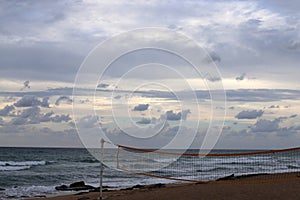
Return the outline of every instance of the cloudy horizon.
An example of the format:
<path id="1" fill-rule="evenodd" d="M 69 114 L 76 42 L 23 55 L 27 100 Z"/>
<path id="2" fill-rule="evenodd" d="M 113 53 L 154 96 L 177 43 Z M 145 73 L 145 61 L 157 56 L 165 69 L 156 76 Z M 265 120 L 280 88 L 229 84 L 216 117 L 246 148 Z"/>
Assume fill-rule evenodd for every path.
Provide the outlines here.
<path id="1" fill-rule="evenodd" d="M 268 0 L 262 1 L 226 1 L 220 0 L 212 2 L 206 0 L 192 1 L 144 1 L 118 2 L 66 1 L 1 1 L 0 13 L 0 146 L 75 147 L 83 147 L 78 128 L 83 128 L 91 134 L 90 140 L 96 139 L 99 125 L 115 144 L 124 144 L 136 147 L 140 141 L 131 137 L 143 138 L 139 145 L 153 144 L 154 140 L 160 146 L 166 145 L 178 132 L 182 139 L 195 138 L 191 147 L 199 148 L 211 121 L 212 110 L 221 116 L 214 115 L 213 119 L 218 124 L 223 124 L 223 118 L 221 114 L 226 112 L 223 129 L 215 148 L 269 149 L 286 148 L 299 146 L 300 132 L 300 87 L 299 82 L 300 24 L 300 3 L 296 1 L 285 2 Z M 121 57 L 113 63 L 98 82 L 87 81 L 73 90 L 80 67 L 91 51 L 96 47 L 123 33 L 146 27 L 154 27 L 189 37 L 202 47 L 209 56 L 208 66 L 216 65 L 220 77 L 203 74 L 196 76 L 194 70 L 187 70 L 188 64 L 172 54 L 147 50 L 126 55 L 127 59 Z M 114 52 L 123 46 L 139 45 L 139 40 L 128 40 L 128 43 L 115 43 L 106 49 L 106 53 Z M 226 93 L 226 103 L 221 100 L 212 105 L 211 94 L 222 90 Z M 94 107 L 95 115 L 84 113 L 88 106 Z M 181 44 L 178 37 L 171 46 Z M 186 50 L 189 44 L 179 46 Z M 150 85 L 145 86 L 145 80 L 150 81 Z M 130 74 L 133 66 L 139 66 Z M 80 112 L 73 111 L 74 105 Z M 130 138 L 124 133 L 131 132 Z M 216 87 L 210 90 L 209 84 Z M 185 51 L 187 56 L 193 53 Z M 176 141 L 175 146 L 182 147 Z M 223 84 L 220 89 L 216 84 Z M 154 134 L 161 131 L 161 135 Z M 192 134 L 197 131 L 197 136 Z M 147 137 L 152 137 L 146 142 Z"/>

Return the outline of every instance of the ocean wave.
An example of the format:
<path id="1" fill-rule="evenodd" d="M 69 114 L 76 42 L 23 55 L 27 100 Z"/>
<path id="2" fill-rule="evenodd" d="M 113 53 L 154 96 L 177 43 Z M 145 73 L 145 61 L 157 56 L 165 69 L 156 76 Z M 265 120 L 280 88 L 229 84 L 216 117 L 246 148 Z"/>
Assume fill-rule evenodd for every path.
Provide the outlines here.
<path id="1" fill-rule="evenodd" d="M 16 171 L 28 169 L 31 167 L 29 166 L 0 166 L 0 171 Z"/>
<path id="2" fill-rule="evenodd" d="M 167 163 L 175 162 L 179 159 L 175 158 L 162 158 L 160 159 L 152 159 L 156 162 Z"/>
<path id="3" fill-rule="evenodd" d="M 33 166 L 40 166 L 49 164 L 52 162 L 42 161 L 24 161 L 20 162 L 12 161 L 0 161 L 0 171 L 14 171 L 25 170 L 29 169 Z"/>
<path id="4" fill-rule="evenodd" d="M 0 166 L 32 166 L 41 165 L 45 165 L 49 163 L 51 162 L 41 161 L 23 161 L 19 162 L 13 161 L 0 161 Z"/>
<path id="5" fill-rule="evenodd" d="M 96 159 L 83 159 L 78 162 L 87 163 L 99 163 L 100 161 Z"/>
<path id="6" fill-rule="evenodd" d="M 25 196 L 28 197 L 33 197 L 36 195 L 43 195 L 56 194 L 57 192 L 54 187 L 54 186 L 26 186 L 24 187 L 17 187 L 9 188 L 4 191 L 4 197 L 11 199 L 22 199 L 24 198 L 20 198 Z M 0 198 L 1 200 L 1 195 Z"/>

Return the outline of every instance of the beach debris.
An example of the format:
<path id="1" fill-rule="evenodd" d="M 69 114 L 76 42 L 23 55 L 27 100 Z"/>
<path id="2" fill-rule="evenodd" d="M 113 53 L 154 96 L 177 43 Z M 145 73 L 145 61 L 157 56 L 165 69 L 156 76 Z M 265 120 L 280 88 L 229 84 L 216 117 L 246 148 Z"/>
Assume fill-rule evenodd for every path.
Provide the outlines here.
<path id="1" fill-rule="evenodd" d="M 56 186 L 55 189 L 59 191 L 74 191 L 87 190 L 91 190 L 96 189 L 96 188 L 90 185 L 86 185 L 84 181 L 78 181 L 80 182 L 75 182 L 73 183 L 68 186 L 66 185 Z"/>

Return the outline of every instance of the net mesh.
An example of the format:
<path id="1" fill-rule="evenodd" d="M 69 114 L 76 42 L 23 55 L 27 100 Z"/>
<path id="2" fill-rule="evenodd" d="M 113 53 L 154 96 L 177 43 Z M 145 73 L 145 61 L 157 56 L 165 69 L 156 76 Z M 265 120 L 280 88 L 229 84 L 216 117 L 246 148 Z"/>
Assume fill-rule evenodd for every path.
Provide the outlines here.
<path id="1" fill-rule="evenodd" d="M 250 183 L 299 179 L 300 165 L 300 147 L 296 148 L 267 151 L 247 151 L 219 150 L 215 150 L 211 153 L 205 155 L 198 151 L 194 150 L 189 150 L 182 154 L 175 150 L 171 150 L 167 152 L 158 151 L 146 149 L 140 149 L 123 146 L 119 146 L 117 154 L 117 167 L 119 170 L 142 175 L 173 180 L 193 182 L 205 182 L 214 180 L 232 182 L 241 181 L 241 177 L 245 177 L 244 182 Z M 269 175 L 264 180 L 263 175 Z"/>

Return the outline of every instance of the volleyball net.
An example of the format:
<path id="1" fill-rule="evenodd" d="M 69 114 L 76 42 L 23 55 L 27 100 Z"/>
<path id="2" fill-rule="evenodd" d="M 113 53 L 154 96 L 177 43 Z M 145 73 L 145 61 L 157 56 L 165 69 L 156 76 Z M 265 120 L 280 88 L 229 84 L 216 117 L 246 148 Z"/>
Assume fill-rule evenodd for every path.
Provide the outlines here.
<path id="1" fill-rule="evenodd" d="M 176 150 L 161 151 L 157 150 L 142 149 L 124 146 L 119 145 L 117 153 L 117 169 L 123 171 L 155 178 L 167 179 L 176 181 L 199 182 L 209 182 L 207 181 L 234 183 L 238 180 L 239 184 L 242 180 L 246 183 L 251 183 L 277 181 L 282 181 L 300 179 L 300 151 L 300 147 L 287 149 L 264 151 L 247 151 L 219 150 L 214 150 L 210 153 L 206 154 L 195 150 L 188 150 L 184 153 L 181 153 Z M 267 179 L 262 177 L 267 174 Z M 241 179 L 241 177 L 246 177 L 246 179 Z"/>

